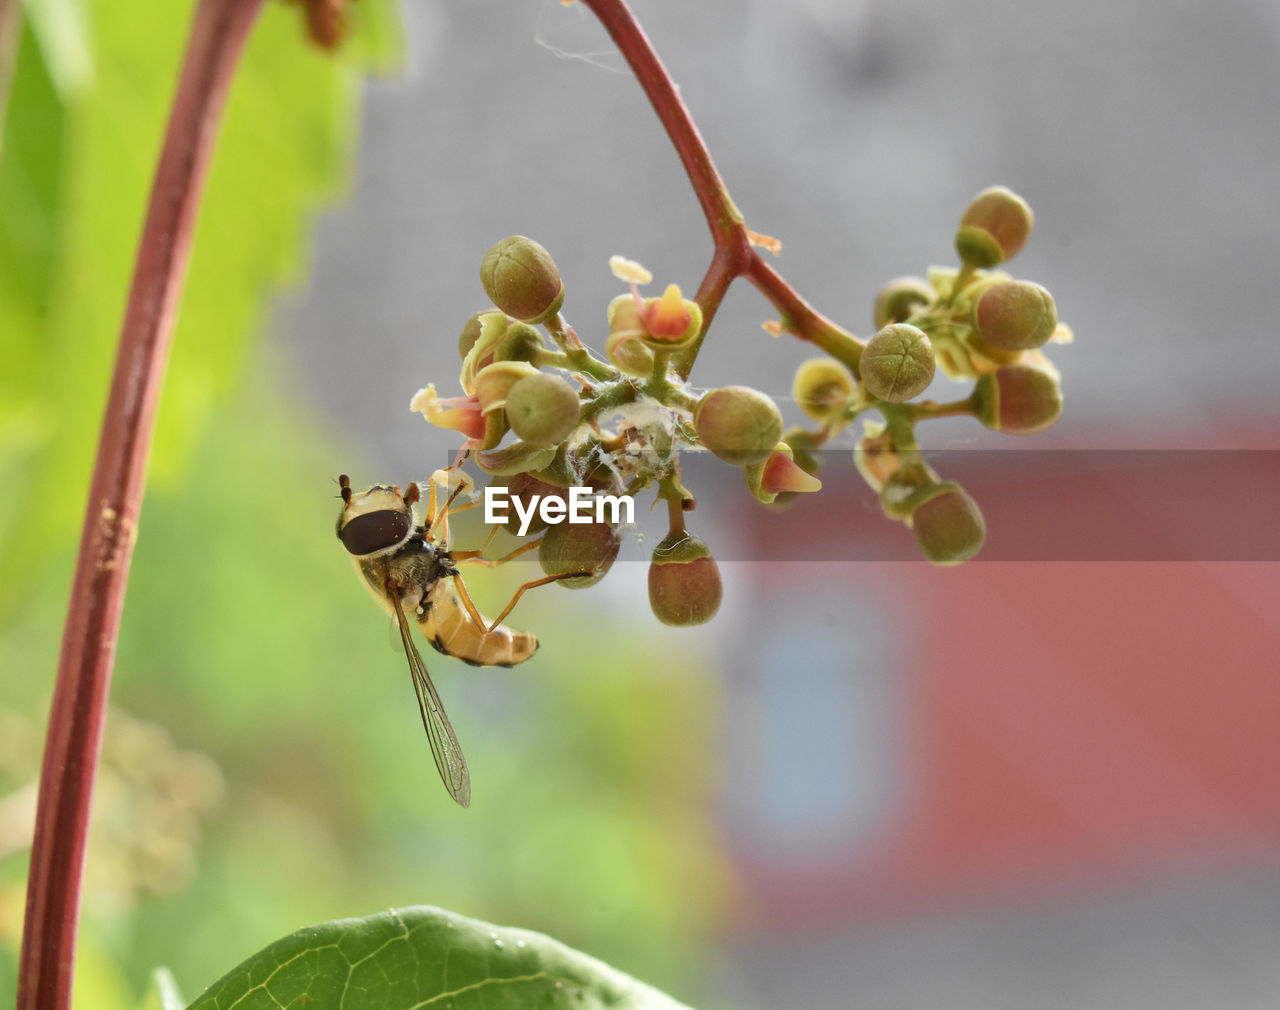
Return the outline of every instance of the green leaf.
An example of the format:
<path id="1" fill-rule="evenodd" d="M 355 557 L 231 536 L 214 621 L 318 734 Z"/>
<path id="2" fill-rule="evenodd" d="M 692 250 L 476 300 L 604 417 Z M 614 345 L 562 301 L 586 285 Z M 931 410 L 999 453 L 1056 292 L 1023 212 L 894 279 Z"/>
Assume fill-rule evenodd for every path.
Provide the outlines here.
<path id="1" fill-rule="evenodd" d="M 431 1007 L 454 1010 L 518 1010 L 529 1007 L 582 1010 L 607 1007 L 622 1010 L 681 1010 L 682 1004 L 620 972 L 537 932 L 495 926 L 429 906 L 412 906 L 361 919 L 337 920 L 298 931 L 272 944 L 231 971 L 191 1004 L 188 1010 L 284 1010 L 288 1008 L 363 1010 L 404 1010 Z"/>

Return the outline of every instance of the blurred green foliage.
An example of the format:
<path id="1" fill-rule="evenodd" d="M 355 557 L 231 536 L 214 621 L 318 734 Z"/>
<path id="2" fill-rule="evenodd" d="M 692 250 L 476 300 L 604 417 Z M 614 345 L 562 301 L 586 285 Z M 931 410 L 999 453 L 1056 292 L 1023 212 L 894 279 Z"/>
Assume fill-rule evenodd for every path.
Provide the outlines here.
<path id="1" fill-rule="evenodd" d="M 5 341 L 5 368 L 0 371 L 0 480 L 26 492 L 0 500 L 0 553 L 16 573 L 26 569 L 78 525 L 117 336 L 148 193 L 189 24 L 190 7 L 149 0 L 121 7 L 101 0 L 44 0 L 27 5 L 8 100 L 0 175 L 0 329 Z M 172 481 L 211 405 L 240 379 L 250 336 L 268 286 L 298 277 L 307 255 L 312 212 L 339 187 L 347 166 L 363 68 L 394 60 L 391 0 L 372 0 L 359 6 L 359 31 L 338 63 L 302 45 L 298 13 L 276 3 L 267 3 L 237 78 L 204 201 L 153 453 L 152 476 Z M 0 581 L 0 613 L 6 613 L 22 593 L 19 580 Z"/>
<path id="2" fill-rule="evenodd" d="M 90 848 L 76 1003 L 101 1010 L 135 1006 L 155 964 L 170 965 L 188 997 L 261 946 L 307 923 L 421 901 L 547 933 L 679 995 L 699 968 L 699 944 L 720 917 L 728 883 L 718 853 L 709 803 L 717 678 L 694 653 L 652 668 L 641 645 L 644 624 L 614 626 L 582 611 L 597 599 L 549 590 L 523 600 L 513 622 L 544 635 L 544 651 L 517 670 L 476 670 L 426 652 L 473 771 L 473 807 L 458 810 L 438 783 L 394 632 L 356 580 L 331 532 L 337 509 L 335 473 L 360 455 L 294 400 L 283 363 L 251 342 L 267 293 L 306 265 L 311 213 L 343 186 L 365 70 L 394 60 L 397 30 L 392 0 L 360 0 L 355 37 L 336 61 L 304 46 L 297 10 L 268 3 L 237 81 L 206 196 L 165 390 L 119 645 L 107 747 Z M 34 779 L 96 439 L 147 192 L 191 11 L 153 0 L 121 6 L 94 0 L 42 0 L 26 7 L 7 104 L 0 171 L 0 481 L 0 836 L 20 823 Z M 13 994 L 26 850 L 0 846 L 0 1002 Z M 491 609 L 529 571 L 515 564 L 477 589 Z"/>

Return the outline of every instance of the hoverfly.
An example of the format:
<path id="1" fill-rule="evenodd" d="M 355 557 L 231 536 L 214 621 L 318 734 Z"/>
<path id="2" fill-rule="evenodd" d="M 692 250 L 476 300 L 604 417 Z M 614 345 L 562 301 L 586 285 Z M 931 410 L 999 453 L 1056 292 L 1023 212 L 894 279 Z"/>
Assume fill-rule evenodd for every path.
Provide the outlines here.
<path id="1" fill-rule="evenodd" d="M 435 764 L 450 796 L 464 808 L 470 804 L 470 783 L 467 765 L 454 731 L 411 634 L 410 616 L 435 650 L 473 665 L 510 667 L 529 658 L 539 645 L 532 633 L 517 632 L 500 623 L 526 590 L 567 576 L 551 576 L 522 585 L 496 620 L 488 623 L 473 604 L 457 567 L 460 561 L 495 566 L 538 545 L 536 540 L 497 560 L 483 559 L 483 551 L 450 552 L 447 545 L 447 513 L 461 486 L 455 489 L 438 513 L 435 509 L 435 483 L 430 488 L 427 525 L 418 524 L 413 507 L 421 499 L 417 483 L 410 483 L 403 493 L 395 485 L 377 485 L 360 494 L 352 491 L 347 475 L 339 476 L 342 504 L 335 531 L 363 579 L 381 606 L 395 617 Z"/>

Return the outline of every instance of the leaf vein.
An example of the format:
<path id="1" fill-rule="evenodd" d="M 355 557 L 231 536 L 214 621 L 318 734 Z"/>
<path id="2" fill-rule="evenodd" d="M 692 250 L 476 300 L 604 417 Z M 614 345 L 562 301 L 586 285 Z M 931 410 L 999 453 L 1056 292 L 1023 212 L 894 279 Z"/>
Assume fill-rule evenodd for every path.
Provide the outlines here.
<path id="1" fill-rule="evenodd" d="M 228 1005 L 227 1010 L 233 1010 L 259 989 L 266 991 L 269 984 L 276 975 L 295 961 L 317 951 L 338 947 L 337 942 L 314 947 L 305 948 L 286 960 L 279 963 L 263 981 L 250 987 L 234 1002 Z M 267 994 L 277 1006 L 282 1006 L 268 990 Z"/>
<path id="2" fill-rule="evenodd" d="M 467 992 L 478 990 L 491 985 L 497 985 L 513 983 L 528 983 L 554 977 L 551 972 L 541 971 L 527 975 L 484 979 L 457 989 L 440 993 L 414 1005 L 406 1010 L 419 1010 L 445 999 L 452 998 Z"/>

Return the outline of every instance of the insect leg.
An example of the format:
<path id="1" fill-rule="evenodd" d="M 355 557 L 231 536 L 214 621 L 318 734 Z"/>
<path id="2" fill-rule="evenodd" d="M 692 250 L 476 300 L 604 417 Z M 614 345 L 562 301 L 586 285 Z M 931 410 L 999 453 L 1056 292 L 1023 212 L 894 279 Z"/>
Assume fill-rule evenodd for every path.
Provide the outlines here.
<path id="1" fill-rule="evenodd" d="M 592 575 L 596 573 L 589 571 L 580 571 L 555 574 L 527 582 L 520 586 L 504 609 L 497 616 L 487 630 L 492 631 L 510 613 L 527 590 L 565 579 Z M 455 584 L 460 581 L 460 576 L 454 576 Z M 461 585 L 459 587 L 461 596 Z"/>
<path id="2" fill-rule="evenodd" d="M 486 632 L 492 632 L 514 608 L 526 591 L 561 580 L 594 575 L 593 571 L 578 571 L 550 575 L 524 583 L 516 591 L 508 603 L 494 620 L 487 622 L 477 609 L 472 600 L 460 573 L 453 576 L 455 586 L 460 600 L 477 627 L 483 628 Z M 489 564 L 501 563 L 496 561 Z"/>
<path id="3" fill-rule="evenodd" d="M 490 631 L 500 622 L 496 621 L 490 626 L 475 605 L 460 574 L 455 574 L 453 578 L 458 597 L 467 612 L 470 619 L 477 628 Z M 509 612 L 510 607 L 503 615 Z"/>
<path id="4" fill-rule="evenodd" d="M 467 484 L 459 483 L 452 491 L 437 514 L 434 509 L 436 496 L 435 481 L 432 479 L 429 493 L 431 516 L 425 537 L 428 541 L 432 541 L 437 527 L 441 528 L 442 537 L 447 543 L 447 517 L 453 502 Z M 463 511 L 467 506 L 458 506 L 454 511 Z"/>
<path id="5" fill-rule="evenodd" d="M 500 527 L 495 525 L 491 528 L 488 536 L 483 546 L 477 550 L 451 552 L 451 556 L 454 561 L 473 564 L 477 564 L 489 567 L 500 564 L 536 547 L 540 542 L 541 538 L 523 546 L 500 559 L 492 560 L 483 556 L 491 545 Z"/>

